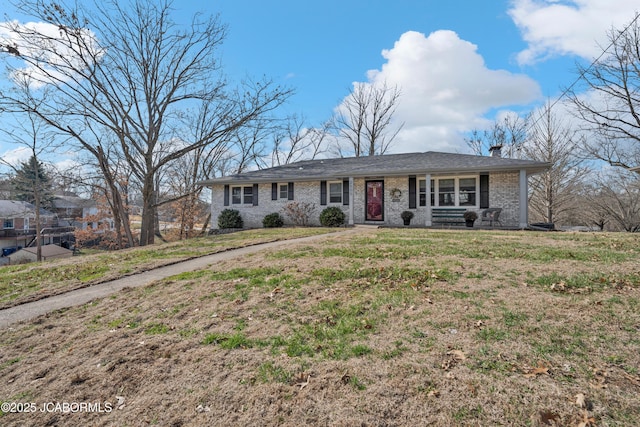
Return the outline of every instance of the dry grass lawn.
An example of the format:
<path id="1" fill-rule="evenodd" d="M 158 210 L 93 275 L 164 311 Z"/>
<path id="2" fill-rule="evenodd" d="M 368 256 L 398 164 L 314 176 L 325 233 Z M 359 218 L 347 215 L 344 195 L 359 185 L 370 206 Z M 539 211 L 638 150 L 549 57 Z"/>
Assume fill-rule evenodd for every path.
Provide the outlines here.
<path id="1" fill-rule="evenodd" d="M 426 230 L 418 229 L 369 229 L 355 235 L 332 234 L 315 244 L 292 244 L 284 250 L 257 254 L 137 288 L 4 330 L 0 339 L 0 400 L 4 401 L 1 426 L 142 426 L 147 425 L 170 426 L 415 426 L 419 425 L 600 426 L 636 426 L 640 424 L 640 250 L 638 235 Z M 81 406 L 62 407 L 63 402 L 99 404 L 103 412 L 76 412 Z M 11 412 L 34 402 L 36 413 Z M 46 411 L 40 411 L 47 402 L 60 403 Z"/>

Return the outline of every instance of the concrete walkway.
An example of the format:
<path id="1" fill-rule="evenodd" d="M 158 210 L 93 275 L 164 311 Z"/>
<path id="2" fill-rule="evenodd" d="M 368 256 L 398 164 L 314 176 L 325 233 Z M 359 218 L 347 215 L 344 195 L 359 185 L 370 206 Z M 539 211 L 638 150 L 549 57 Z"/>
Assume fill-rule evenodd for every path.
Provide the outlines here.
<path id="1" fill-rule="evenodd" d="M 320 240 L 332 236 L 356 233 L 372 228 L 359 226 L 336 233 L 317 235 L 294 239 L 277 241 L 240 248 L 205 256 L 166 266 L 103 283 L 79 289 L 62 294 L 27 303 L 6 309 L 0 311 L 0 329 L 5 328 L 14 323 L 30 320 L 50 312 L 61 309 L 85 304 L 95 299 L 104 297 L 128 287 L 137 287 L 144 286 L 153 282 L 185 272 L 200 270 L 219 262 L 266 250 L 279 248 L 283 246 Z"/>

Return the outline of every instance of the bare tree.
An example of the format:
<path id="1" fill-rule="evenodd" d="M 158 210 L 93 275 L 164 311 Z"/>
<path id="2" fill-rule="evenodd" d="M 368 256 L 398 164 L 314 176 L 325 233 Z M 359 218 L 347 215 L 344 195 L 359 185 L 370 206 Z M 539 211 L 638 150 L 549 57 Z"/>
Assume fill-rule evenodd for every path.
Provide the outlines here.
<path id="1" fill-rule="evenodd" d="M 489 154 L 491 147 L 501 147 L 501 156 L 509 158 L 519 158 L 522 153 L 522 146 L 527 138 L 527 130 L 529 122 L 529 117 L 521 117 L 514 113 L 506 115 L 501 119 L 495 121 L 489 130 L 482 131 L 476 130 L 472 131 L 470 138 L 466 139 L 467 144 L 474 154 L 480 156 Z"/>
<path id="2" fill-rule="evenodd" d="M 12 169 L 18 174 L 23 170 L 28 170 L 32 171 L 26 183 L 28 188 L 23 188 L 22 191 L 28 191 L 35 207 L 36 258 L 39 263 L 42 259 L 42 246 L 41 237 L 42 227 L 40 214 L 47 195 L 47 190 L 44 185 L 43 178 L 41 173 L 42 167 L 41 159 L 47 153 L 53 152 L 56 147 L 56 140 L 47 134 L 45 123 L 35 114 L 28 110 L 23 114 L 13 114 L 8 127 L 1 127 L 0 132 L 13 142 L 27 148 L 30 154 L 28 162 L 21 165 L 13 165 L 1 158 L 0 163 L 5 165 Z M 38 101 L 33 99 L 27 79 L 18 79 L 16 83 L 16 93 L 36 108 L 38 108 Z M 45 90 L 41 98 L 46 99 L 47 95 Z"/>
<path id="3" fill-rule="evenodd" d="M 304 126 L 304 117 L 297 115 L 293 115 L 286 120 L 284 125 L 272 133 L 272 145 L 271 162 L 270 167 L 278 166 L 304 160 L 311 160 L 320 154 L 326 151 L 328 147 L 326 141 L 329 135 L 331 123 L 327 121 L 318 128 Z"/>
<path id="4" fill-rule="evenodd" d="M 638 22 L 640 15 L 636 15 L 629 25 L 621 30 L 610 30 L 609 37 L 610 44 L 599 59 L 587 67 L 578 65 L 578 71 L 584 84 L 579 93 L 575 87 L 567 92 L 576 114 L 584 122 L 587 129 L 591 131 L 598 138 L 586 144 L 587 149 L 595 158 L 603 160 L 611 165 L 629 169 L 640 164 L 640 80 L 640 26 Z"/>
<path id="5" fill-rule="evenodd" d="M 95 157 L 111 191 L 117 192 L 105 145 L 112 140 L 116 141 L 117 153 L 129 166 L 133 177 L 140 185 L 143 205 L 140 245 L 153 244 L 157 203 L 157 175 L 161 168 L 190 152 L 226 139 L 229 134 L 274 110 L 290 96 L 291 90 L 276 86 L 267 79 L 255 82 L 247 80 L 237 89 L 231 89 L 222 76 L 216 53 L 226 36 L 227 28 L 215 17 L 205 18 L 197 14 L 187 29 L 180 28 L 171 19 L 171 1 L 156 2 L 137 0 L 126 4 L 113 0 L 98 1 L 90 8 L 79 5 L 69 6 L 63 3 L 49 3 L 38 0 L 22 0 L 18 11 L 42 20 L 56 27 L 60 33 L 54 36 L 37 28 L 22 26 L 14 21 L 9 25 L 18 57 L 28 70 L 17 69 L 15 58 L 7 63 L 11 75 L 28 72 L 35 86 L 55 87 L 56 97 L 33 112 L 58 131 L 73 138 L 78 146 Z M 186 142 L 178 137 L 190 124 L 190 115 L 183 113 L 188 108 L 197 109 L 204 125 L 199 139 Z M 2 102 L 6 108 L 25 111 L 32 108 L 10 92 L 2 92 Z M 118 204 L 122 197 L 114 196 L 113 201 Z M 116 206 L 123 213 L 124 206 Z"/>
<path id="6" fill-rule="evenodd" d="M 623 230 L 629 232 L 640 232 L 640 176 L 622 169 L 618 169 L 605 173 L 600 173 L 587 197 L 588 201 L 600 216 L 605 216 L 610 222 L 615 230 Z"/>
<path id="7" fill-rule="evenodd" d="M 340 140 L 337 145 L 337 149 L 340 156 L 352 155 L 357 157 L 370 155 L 381 155 L 386 153 L 397 135 L 403 126 L 403 123 L 392 130 L 392 119 L 401 95 L 399 87 L 388 87 L 386 82 L 380 85 L 361 83 L 355 83 L 353 88 L 338 109 L 333 120 Z"/>
<path id="8" fill-rule="evenodd" d="M 584 161 L 576 155 L 583 141 L 577 132 L 568 126 L 552 112 L 552 104 L 548 102 L 536 121 L 531 124 L 527 141 L 523 146 L 524 155 L 530 159 L 549 163 L 551 167 L 546 171 L 531 178 L 530 188 L 531 192 L 529 203 L 532 215 L 542 221 L 551 223 L 555 221 L 569 223 L 577 191 L 580 187 L 584 178 L 589 171 L 584 165 Z"/>

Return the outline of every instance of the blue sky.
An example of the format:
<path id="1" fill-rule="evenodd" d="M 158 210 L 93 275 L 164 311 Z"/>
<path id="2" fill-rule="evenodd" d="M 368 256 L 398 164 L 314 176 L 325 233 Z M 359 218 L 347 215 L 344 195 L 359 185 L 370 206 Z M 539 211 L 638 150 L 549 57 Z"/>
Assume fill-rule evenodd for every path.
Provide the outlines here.
<path id="1" fill-rule="evenodd" d="M 400 87 L 402 94 L 395 120 L 406 123 L 392 151 L 399 152 L 436 150 L 464 152 L 467 148 L 464 142 L 465 133 L 488 126 L 499 115 L 509 111 L 526 112 L 557 96 L 577 78 L 573 67 L 576 61 L 589 62 L 601 53 L 599 46 L 606 45 L 606 31 L 613 27 L 621 28 L 633 19 L 640 6 L 638 0 L 399 0 L 393 2 L 378 0 L 334 0 L 312 1 L 290 0 L 215 0 L 208 2 L 181 0 L 174 3 L 176 22 L 187 24 L 194 12 L 220 14 L 221 21 L 229 25 L 229 33 L 221 52 L 225 71 L 231 79 L 239 79 L 246 75 L 270 77 L 295 89 L 296 93 L 285 109 L 304 115 L 310 126 L 316 126 L 330 117 L 354 83 L 377 84 L 384 81 Z M 0 154 L 8 158 L 13 148 L 0 140 Z M 0 9 L 13 19 L 8 1 L 0 0 Z"/>
<path id="2" fill-rule="evenodd" d="M 474 0 L 448 2 L 428 0 L 372 1 L 348 1 L 330 0 L 322 2 L 280 1 L 251 2 L 231 0 L 213 2 L 210 9 L 220 11 L 222 20 L 230 25 L 230 33 L 223 49 L 225 64 L 235 74 L 248 73 L 265 73 L 297 88 L 297 94 L 292 101 L 293 105 L 303 111 L 310 119 L 320 121 L 328 118 L 355 82 L 367 81 L 367 71 L 381 68 L 386 61 L 382 56 L 382 50 L 392 48 L 401 35 L 408 31 L 416 31 L 427 35 L 438 30 L 452 30 L 462 38 L 478 45 L 478 49 L 490 68 L 521 71 L 514 59 L 515 54 L 526 47 L 507 12 L 508 1 L 479 2 Z M 189 4 L 199 2 L 184 2 L 178 7 L 187 9 Z"/>

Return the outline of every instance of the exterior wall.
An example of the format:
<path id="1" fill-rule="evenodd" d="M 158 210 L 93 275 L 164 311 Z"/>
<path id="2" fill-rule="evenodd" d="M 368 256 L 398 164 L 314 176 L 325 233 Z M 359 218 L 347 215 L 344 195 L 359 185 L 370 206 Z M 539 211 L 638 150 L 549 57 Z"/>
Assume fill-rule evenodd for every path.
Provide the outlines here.
<path id="1" fill-rule="evenodd" d="M 425 225 L 427 219 L 427 206 L 419 206 L 419 193 L 417 193 L 417 209 L 409 209 L 409 181 L 407 176 L 381 178 L 354 178 L 354 190 L 350 197 L 350 203 L 353 203 L 353 219 L 355 224 L 402 226 L 403 221 L 400 215 L 405 210 L 411 210 L 415 215 L 410 225 L 418 226 Z M 224 195 L 224 185 L 213 185 L 212 190 L 212 204 L 211 208 L 212 228 L 218 229 L 217 218 L 223 209 L 235 209 L 239 211 L 247 228 L 261 228 L 263 218 L 268 214 L 276 212 L 281 214 L 286 225 L 293 225 L 292 221 L 284 214 L 284 208 L 290 201 L 285 199 L 271 200 L 271 183 L 258 184 L 258 206 L 230 203 L 228 207 L 223 205 Z M 519 171 L 491 173 L 489 179 L 489 207 L 502 208 L 500 219 L 503 226 L 518 227 L 520 210 L 519 195 Z M 341 203 L 329 203 L 327 196 L 327 205 L 320 205 L 320 181 L 296 182 L 294 186 L 294 201 L 313 204 L 313 210 L 310 216 L 309 225 L 319 226 L 319 215 L 324 208 L 331 206 L 339 207 L 345 214 L 347 223 L 349 219 L 349 206 Z M 384 183 L 384 221 L 366 221 L 366 181 L 381 179 Z M 395 189 L 400 190 L 401 195 L 395 199 L 390 193 Z M 416 176 L 417 180 L 424 179 L 424 176 Z M 241 186 L 251 186 L 250 182 Z M 474 174 L 466 174 L 463 176 L 471 176 Z M 431 178 L 441 178 L 436 175 Z M 482 209 L 478 209 L 479 216 Z"/>
<path id="2" fill-rule="evenodd" d="M 490 191 L 489 195 L 490 207 L 501 208 L 500 220 L 503 226 L 519 227 L 519 214 L 520 210 L 519 193 L 520 189 L 519 178 L 519 171 L 511 172 L 492 173 L 489 179 Z"/>
<path id="3" fill-rule="evenodd" d="M 232 204 L 230 201 L 229 206 L 224 206 L 224 185 L 216 185 L 212 187 L 212 196 L 211 217 L 213 229 L 218 229 L 218 217 L 221 212 L 226 209 L 233 209 L 239 211 L 243 219 L 245 228 L 263 228 L 262 221 L 266 215 L 276 212 L 280 214 L 284 220 L 285 225 L 293 225 L 291 219 L 286 216 L 284 212 L 284 207 L 291 202 L 303 202 L 313 204 L 313 209 L 309 218 L 309 225 L 316 226 L 320 226 L 319 217 L 322 210 L 328 206 L 339 206 L 348 217 L 348 207 L 341 204 L 328 204 L 325 206 L 320 206 L 320 184 L 318 180 L 314 182 L 296 182 L 294 185 L 294 201 L 284 199 L 272 200 L 271 183 L 262 183 L 258 185 L 258 206 L 254 206 L 246 204 Z"/>
<path id="4" fill-rule="evenodd" d="M 363 178 L 354 179 L 354 223 L 359 224 L 385 225 L 398 226 L 403 225 L 403 221 L 400 215 L 404 210 L 408 210 L 409 199 L 408 192 L 408 177 L 394 177 L 380 178 L 372 177 L 367 179 Z M 366 182 L 380 180 L 384 181 L 384 200 L 384 221 L 366 221 Z M 391 190 L 398 188 L 402 193 L 400 197 L 396 199 L 391 196 Z"/>

